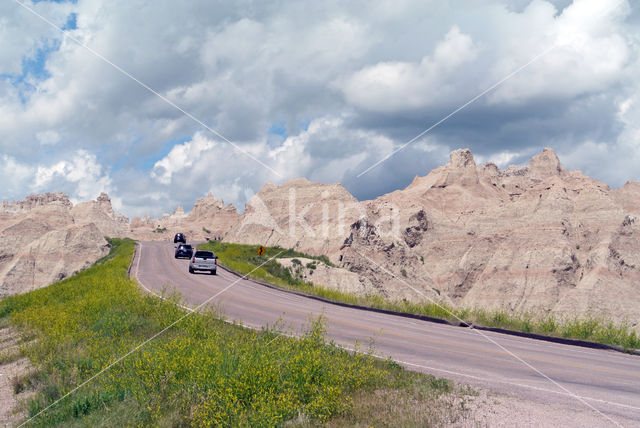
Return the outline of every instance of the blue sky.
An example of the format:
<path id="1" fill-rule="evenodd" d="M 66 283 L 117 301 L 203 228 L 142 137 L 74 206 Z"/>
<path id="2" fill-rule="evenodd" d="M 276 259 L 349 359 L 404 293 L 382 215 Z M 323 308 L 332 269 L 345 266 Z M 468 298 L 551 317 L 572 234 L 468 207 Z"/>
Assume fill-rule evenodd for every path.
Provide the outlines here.
<path id="1" fill-rule="evenodd" d="M 554 148 L 567 168 L 576 168 L 617 188 L 629 179 L 639 180 L 637 166 L 640 156 L 639 35 L 640 12 L 635 4 L 624 0 L 526 0 L 350 2 L 168 2 L 80 0 L 75 2 L 34 2 L 25 4 L 63 29 L 58 31 L 12 1 L 1 4 L 0 38 L 4 48 L 0 54 L 0 155 L 6 166 L 0 174 L 0 199 L 21 199 L 31 192 L 65 191 L 76 201 L 95 198 L 102 190 L 110 194 L 117 209 L 130 216 L 170 212 L 180 203 L 188 211 L 196 199 L 210 192 L 239 207 L 266 182 L 280 183 L 299 176 L 322 182 L 341 182 L 357 197 L 364 200 L 405 186 L 413 179 L 448 161 L 449 151 L 469 146 L 478 162 L 495 161 L 502 167 L 525 163 L 545 146 Z M 365 175 L 357 175 L 552 45 L 554 49 Z M 113 63 L 109 64 L 73 41 L 72 36 Z M 115 68 L 114 64 L 154 90 L 155 94 Z M 229 144 L 206 127 L 234 143 Z"/>

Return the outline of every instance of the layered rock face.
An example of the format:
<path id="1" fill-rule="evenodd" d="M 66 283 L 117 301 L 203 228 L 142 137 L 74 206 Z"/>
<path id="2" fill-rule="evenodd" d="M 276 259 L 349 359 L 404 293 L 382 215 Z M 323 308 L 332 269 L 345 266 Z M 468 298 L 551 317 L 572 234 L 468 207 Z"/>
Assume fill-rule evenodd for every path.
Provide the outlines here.
<path id="1" fill-rule="evenodd" d="M 240 215 L 232 204 L 224 205 L 224 202 L 220 199 L 215 198 L 212 194 L 208 194 L 207 197 L 197 200 L 193 209 L 186 218 L 186 222 L 193 225 L 196 230 L 204 238 L 223 237 L 239 223 L 240 219 Z"/>
<path id="2" fill-rule="evenodd" d="M 402 297 L 417 300 L 436 298 L 451 304 L 471 307 L 502 308 L 513 311 L 552 312 L 569 315 L 584 314 L 603 315 L 637 324 L 640 319 L 640 208 L 640 184 L 631 182 L 614 192 L 605 184 L 590 178 L 577 171 L 565 171 L 553 150 L 547 148 L 524 167 L 511 167 L 502 171 L 492 164 L 477 167 L 469 150 L 453 151 L 450 163 L 414 180 L 411 186 L 365 203 L 368 215 L 366 220 L 354 224 L 342 250 L 344 266 L 367 277 L 375 284 L 383 284 L 389 298 Z M 375 224 L 382 216 L 388 216 L 384 222 Z"/>
<path id="3" fill-rule="evenodd" d="M 282 266 L 290 270 L 294 278 L 298 278 L 316 285 L 325 287 L 345 293 L 360 295 L 375 294 L 375 286 L 366 278 L 348 270 L 330 266 L 320 261 L 312 259 L 299 257 L 301 258 L 282 258 L 277 260 Z"/>
<path id="4" fill-rule="evenodd" d="M 110 198 L 107 194 L 101 193 L 99 197 L 94 201 L 81 202 L 71 208 L 71 213 L 76 223 L 87 224 L 94 223 L 97 227 L 105 236 L 113 238 L 118 237 L 123 237 L 129 232 L 129 219 L 125 216 L 115 212 L 112 207 Z"/>
<path id="5" fill-rule="evenodd" d="M 165 214 L 159 219 L 154 219 L 147 216 L 142 218 L 136 217 L 131 221 L 129 234 L 132 238 L 142 240 L 172 240 L 175 233 L 184 233 L 189 241 L 203 241 L 207 239 L 222 238 L 233 228 L 237 225 L 240 219 L 240 215 L 232 204 L 225 205 L 222 200 L 209 195 L 196 201 L 193 210 L 187 215 L 181 205 L 171 214 Z"/>
<path id="6" fill-rule="evenodd" d="M 73 206 L 66 195 L 61 193 L 47 194 L 31 195 L 23 201 L 11 203 L 3 202 L 0 220 L 0 298 L 9 295 L 33 290 L 69 276 L 89 266 L 99 258 L 107 254 L 109 250 L 105 236 L 124 236 L 128 228 L 128 219 L 114 212 L 108 196 L 103 193 L 96 201 L 86 202 Z"/>
<path id="7" fill-rule="evenodd" d="M 160 219 L 134 218 L 129 226 L 124 217 L 114 212 L 107 196 L 73 206 L 64 194 L 33 195 L 20 202 L 3 202 L 0 217 L 0 296 L 48 283 L 82 268 L 107 252 L 103 236 L 128 236 L 143 240 L 171 240 L 176 232 L 186 233 L 189 241 L 219 238 L 232 242 L 292 248 L 315 255 L 326 255 L 345 270 L 316 270 L 314 280 L 330 287 L 362 294 L 376 294 L 388 299 L 405 299 L 413 301 L 438 300 L 456 306 L 478 307 L 575 315 L 601 315 L 638 324 L 640 314 L 640 183 L 631 181 L 616 190 L 577 171 L 568 172 L 550 148 L 533 157 L 527 166 L 512 166 L 501 171 L 495 164 L 477 165 L 469 149 L 452 151 L 449 163 L 414 181 L 406 188 L 361 203 L 340 184 L 313 183 L 301 177 L 279 186 L 267 184 L 248 202 L 242 214 L 211 195 L 197 201 L 189 215 L 181 207 Z"/>
<path id="8" fill-rule="evenodd" d="M 62 193 L 47 193 L 43 194 L 34 194 L 27 196 L 23 201 L 12 201 L 10 204 L 7 200 L 3 200 L 2 205 L 2 214 L 25 214 L 29 213 L 33 210 L 45 207 L 49 210 L 59 209 L 64 210 L 70 209 L 73 205 L 66 194 Z"/>
<path id="9" fill-rule="evenodd" d="M 341 184 L 332 184 L 314 183 L 299 177 L 280 186 L 267 184 L 249 200 L 238 224 L 225 236 L 225 240 L 233 242 L 264 245 L 295 249 L 315 255 L 325 254 L 335 261 L 338 261 L 339 250 L 349 232 L 351 224 L 366 214 L 361 205 Z"/>

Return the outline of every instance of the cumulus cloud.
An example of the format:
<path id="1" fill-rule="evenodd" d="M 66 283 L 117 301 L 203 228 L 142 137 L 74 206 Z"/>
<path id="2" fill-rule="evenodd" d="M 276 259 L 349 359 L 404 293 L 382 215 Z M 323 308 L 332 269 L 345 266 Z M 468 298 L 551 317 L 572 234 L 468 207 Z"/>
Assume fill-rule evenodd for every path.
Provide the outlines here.
<path id="1" fill-rule="evenodd" d="M 510 40 L 491 74 L 496 79 L 507 74 L 521 64 L 526 64 L 531 58 L 532 53 L 553 49 L 502 85 L 489 98 L 492 103 L 524 103 L 533 98 L 550 100 L 557 99 L 568 99 L 605 90 L 618 81 L 629 64 L 632 48 L 625 39 L 621 23 L 628 12 L 628 4 L 623 0 L 602 1 L 596 0 L 581 0 L 573 3 L 559 14 L 551 4 L 539 1 L 533 2 L 520 14 L 514 16 L 514 22 L 520 25 L 520 36 Z"/>
<path id="2" fill-rule="evenodd" d="M 406 111 L 436 104 L 449 104 L 459 99 L 461 94 L 460 87 L 466 80 L 464 65 L 473 61 L 479 53 L 479 49 L 468 35 L 462 33 L 457 26 L 453 26 L 436 46 L 432 55 L 423 57 L 419 62 L 382 62 L 364 68 L 350 75 L 342 85 L 347 101 L 354 105 L 367 110 L 386 112 Z"/>
<path id="3" fill-rule="evenodd" d="M 0 22 L 0 38 L 3 42 L 3 47 L 0 51 L 0 75 L 7 76 L 13 76 L 22 74 L 25 60 L 32 60 L 37 56 L 38 50 L 44 48 L 59 36 L 56 30 L 49 26 L 45 25 L 26 10 L 14 3 L 4 2 L 0 7 L 0 14 L 3 18 Z M 74 7 L 69 4 L 52 4 L 48 2 L 40 2 L 24 1 L 24 3 L 38 13 L 48 16 L 53 23 L 62 26 L 66 23 L 67 19 Z"/>
<path id="4" fill-rule="evenodd" d="M 19 162 L 14 158 L 3 153 L 0 157 L 0 161 L 3 167 L 0 170 L 0 181 L 2 184 L 3 190 L 2 199 L 15 199 L 20 198 L 23 194 L 27 183 L 31 184 L 35 170 L 35 168 L 29 165 Z"/>
<path id="5" fill-rule="evenodd" d="M 179 178 L 182 178 L 188 174 L 191 167 L 196 163 L 200 163 L 204 154 L 209 151 L 215 146 L 215 142 L 209 140 L 201 133 L 197 133 L 191 141 L 175 146 L 166 157 L 156 162 L 151 172 L 151 176 L 163 184 L 169 184 L 175 174 L 181 173 Z"/>
<path id="6" fill-rule="evenodd" d="M 73 202 L 77 202 L 96 198 L 102 192 L 108 192 L 112 190 L 112 181 L 108 173 L 98 161 L 96 156 L 84 150 L 69 154 L 68 159 L 60 160 L 52 163 L 30 164 L 18 161 L 14 157 L 4 154 L 0 155 L 0 161 L 4 167 L 0 169 L 0 181 L 3 185 L 3 199 L 19 199 L 30 193 L 54 191 L 64 192 L 68 194 Z"/>
<path id="7" fill-rule="evenodd" d="M 242 210 L 249 198 L 267 182 L 273 179 L 270 171 L 249 161 L 245 153 L 217 140 L 203 132 L 199 132 L 190 140 L 174 146 L 166 156 L 156 162 L 147 178 L 138 178 L 136 182 L 151 180 L 156 182 L 156 188 L 166 189 L 151 207 L 139 207 L 134 210 L 135 216 L 147 213 L 160 214 L 158 204 L 164 205 L 166 211 L 178 204 L 191 205 L 198 198 L 210 192 Z M 312 120 L 306 130 L 287 138 L 279 145 L 272 147 L 264 143 L 242 146 L 244 150 L 252 156 L 263 161 L 272 168 L 282 174 L 280 181 L 303 176 L 322 182 L 337 182 L 344 181 L 346 172 L 354 165 L 366 161 L 367 153 L 389 150 L 393 147 L 393 141 L 375 132 L 349 128 L 348 121 L 341 117 L 327 116 Z M 138 189 L 123 192 L 125 205 L 138 197 Z M 351 144 L 343 144 L 346 139 Z M 116 185 L 121 180 L 116 178 Z M 127 177 L 123 182 L 131 180 Z"/>
<path id="8" fill-rule="evenodd" d="M 108 175 L 104 173 L 103 168 L 98 162 L 96 156 L 84 150 L 79 150 L 68 160 L 62 160 L 51 165 L 45 166 L 41 165 L 36 168 L 33 188 L 37 191 L 44 190 L 51 187 L 54 183 L 61 189 L 59 190 L 68 192 L 73 200 L 78 201 L 92 199 L 102 191 L 109 192 L 111 185 L 111 179 Z"/>
<path id="9" fill-rule="evenodd" d="M 638 174 L 634 163 L 640 156 L 638 122 L 639 7 L 626 0 L 484 0 L 475 3 L 394 1 L 235 3 L 199 0 L 187 3 L 130 1 L 87 0 L 80 2 L 49 2 L 25 3 L 62 26 L 75 15 L 75 25 L 67 26 L 64 33 L 81 41 L 238 145 L 240 151 L 213 135 L 177 109 L 12 2 L 1 4 L 0 36 L 7 46 L 0 54 L 0 123 L 3 197 L 22 197 L 31 191 L 67 191 L 75 198 L 93 198 L 99 190 L 107 190 L 127 215 L 162 214 L 181 204 L 187 208 L 208 191 L 240 206 L 267 181 L 278 182 L 298 176 L 326 182 L 343 182 L 358 198 L 370 198 L 406 185 L 415 177 L 448 160 L 448 150 L 469 146 L 479 160 L 505 164 L 525 162 L 544 146 L 553 146 L 569 168 L 578 168 L 615 186 Z M 492 91 L 358 179 L 357 175 L 550 46 L 555 48 Z M 243 150 L 280 173 L 280 178 L 244 154 Z"/>

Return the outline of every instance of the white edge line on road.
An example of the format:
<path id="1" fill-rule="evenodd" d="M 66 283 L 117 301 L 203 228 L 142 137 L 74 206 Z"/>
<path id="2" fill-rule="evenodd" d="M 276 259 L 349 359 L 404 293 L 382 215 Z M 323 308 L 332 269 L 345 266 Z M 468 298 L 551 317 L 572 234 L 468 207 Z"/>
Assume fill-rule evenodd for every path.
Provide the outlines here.
<path id="1" fill-rule="evenodd" d="M 469 378 L 489 383 L 496 382 L 517 387 L 556 394 L 565 396 L 575 398 L 575 394 L 568 393 L 563 391 L 556 391 L 540 387 L 497 379 L 490 379 L 455 371 L 433 367 L 423 365 L 395 359 L 393 361 L 403 365 L 410 366 L 432 371 L 442 372 L 447 374 Z M 640 407 L 625 404 L 601 399 L 584 396 L 579 396 L 580 398 L 592 401 L 640 411 Z M 335 345 L 347 351 L 365 353 L 352 348 L 337 344 Z M 375 354 L 369 354 L 384 361 L 387 357 Z"/>
<path id="2" fill-rule="evenodd" d="M 136 281 L 144 290 L 153 295 L 163 300 L 168 301 L 165 297 L 155 292 L 148 288 L 142 283 L 138 277 L 139 267 L 142 251 L 142 246 L 139 242 L 135 245 L 137 250 L 135 255 L 137 259 L 136 264 L 136 271 L 134 276 Z M 173 303 L 182 308 L 190 312 L 194 312 L 195 311 L 191 308 L 187 306 L 174 302 Z"/>
<path id="3" fill-rule="evenodd" d="M 556 391 L 525 384 L 518 383 L 495 379 L 485 378 L 465 373 L 448 370 L 395 359 L 393 361 L 406 366 L 420 368 L 426 370 L 435 371 L 457 376 L 464 377 L 488 383 L 496 382 L 521 388 L 560 395 L 575 398 L 577 395 L 561 391 Z M 640 410 L 640 407 L 625 404 L 586 396 L 577 396 L 582 399 L 635 410 Z M 142 247 L 139 243 L 140 251 L 136 265 L 136 273 L 135 278 L 137 283 L 139 284 L 146 290 L 157 297 L 166 301 L 170 301 L 162 296 L 155 293 L 142 284 L 138 277 L 138 271 Z M 249 328 L 253 330 L 260 331 L 261 327 L 238 323 L 227 319 L 223 319 L 226 323 Z M 343 350 L 365 354 L 367 353 L 341 344 L 335 343 L 335 345 Z M 388 357 L 375 354 L 370 355 L 381 360 L 386 360 Z M 298 336 L 287 334 L 283 332 L 276 332 L 280 335 L 293 338 Z M 193 313 L 193 309 L 177 303 L 177 305 Z"/>

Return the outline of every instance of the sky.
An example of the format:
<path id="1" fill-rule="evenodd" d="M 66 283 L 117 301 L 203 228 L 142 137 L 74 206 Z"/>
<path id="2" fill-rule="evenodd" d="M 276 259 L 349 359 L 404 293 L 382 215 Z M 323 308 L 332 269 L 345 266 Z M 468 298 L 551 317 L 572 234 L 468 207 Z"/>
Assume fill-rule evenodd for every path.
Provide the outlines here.
<path id="1" fill-rule="evenodd" d="M 113 0 L 39 1 L 5 0 L 0 7 L 0 199 L 19 200 L 32 193 L 66 192 L 73 201 L 93 200 L 103 191 L 110 195 L 115 209 L 129 216 L 159 216 L 181 204 L 188 212 L 196 200 L 209 192 L 242 210 L 246 201 L 267 182 L 279 184 L 298 176 L 325 183 L 341 182 L 356 197 L 363 201 L 406 186 L 414 179 L 447 162 L 451 150 L 470 147 L 478 164 L 492 160 L 500 167 L 525 163 L 546 146 L 554 149 L 567 169 L 577 169 L 616 188 L 640 176 L 640 4 L 626 0 L 328 1 L 166 1 Z"/>

